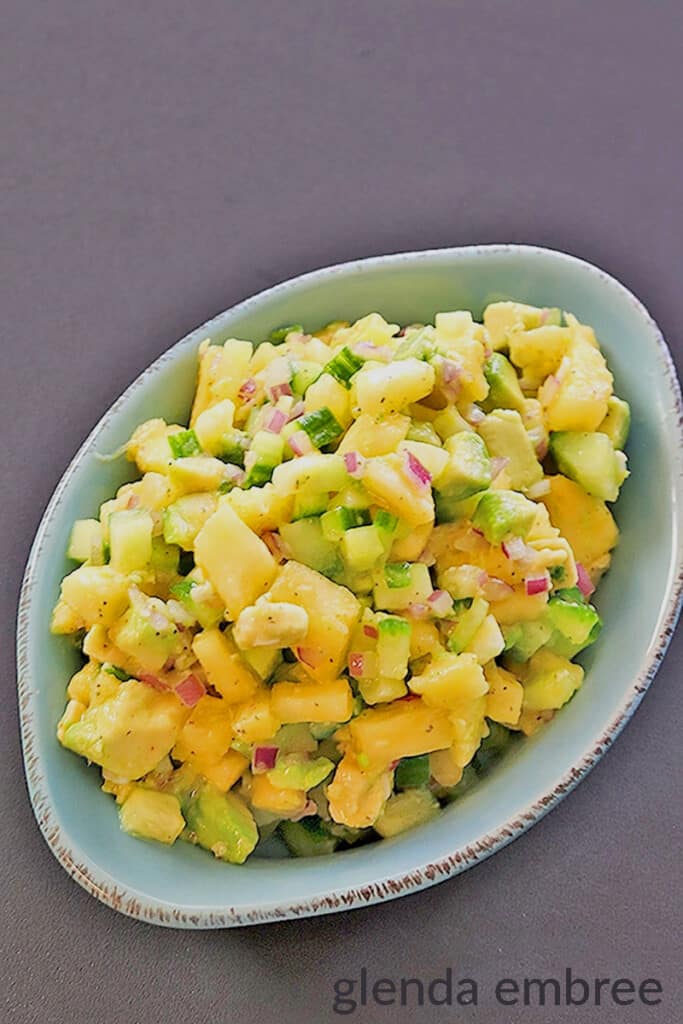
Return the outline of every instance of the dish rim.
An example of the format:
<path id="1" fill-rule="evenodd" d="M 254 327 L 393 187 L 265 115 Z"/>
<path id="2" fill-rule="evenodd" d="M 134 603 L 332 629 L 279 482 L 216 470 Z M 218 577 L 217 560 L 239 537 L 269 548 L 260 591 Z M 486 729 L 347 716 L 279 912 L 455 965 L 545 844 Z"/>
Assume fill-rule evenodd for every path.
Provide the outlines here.
<path id="1" fill-rule="evenodd" d="M 677 419 L 675 432 L 679 444 L 669 446 L 675 503 L 683 503 L 683 401 L 674 362 L 661 330 L 641 301 L 615 277 L 586 260 L 555 249 L 525 244 L 484 244 L 409 251 L 369 257 L 335 264 L 297 275 L 238 302 L 180 339 L 147 366 L 109 407 L 83 441 L 61 477 L 43 513 L 32 544 L 22 583 L 17 618 L 17 681 L 24 768 L 32 808 L 45 841 L 60 864 L 84 889 L 114 910 L 148 923 L 185 928 L 223 928 L 335 912 L 369 905 L 419 890 L 458 874 L 493 854 L 523 833 L 548 813 L 584 778 L 614 742 L 639 705 L 666 654 L 683 603 L 683 537 L 678 530 L 671 560 L 661 629 L 652 636 L 644 657 L 645 667 L 632 680 L 598 744 L 591 745 L 567 772 L 521 814 L 506 819 L 499 827 L 466 846 L 456 847 L 447 858 L 423 864 L 408 873 L 388 874 L 379 881 L 357 889 L 331 888 L 325 895 L 302 903 L 282 902 L 259 905 L 247 912 L 228 907 L 187 906 L 159 900 L 116 882 L 95 864 L 84 865 L 75 854 L 46 788 L 41 755 L 33 731 L 33 719 L 40 694 L 30 683 L 29 625 L 37 563 L 44 549 L 48 527 L 78 467 L 108 422 L 117 415 L 133 393 L 172 360 L 179 349 L 210 335 L 227 314 L 247 313 L 266 298 L 276 297 L 296 284 L 309 284 L 339 274 L 426 260 L 438 256 L 515 254 L 549 256 L 588 271 L 628 300 L 643 321 L 658 352 L 662 373 Z"/>

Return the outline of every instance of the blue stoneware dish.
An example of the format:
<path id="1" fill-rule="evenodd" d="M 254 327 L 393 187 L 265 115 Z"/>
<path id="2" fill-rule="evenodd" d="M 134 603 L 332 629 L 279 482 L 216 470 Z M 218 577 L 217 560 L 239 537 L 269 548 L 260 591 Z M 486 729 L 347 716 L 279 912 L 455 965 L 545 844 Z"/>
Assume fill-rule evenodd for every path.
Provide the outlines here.
<path id="1" fill-rule="evenodd" d="M 678 614 L 683 564 L 681 521 L 683 493 L 680 390 L 668 350 L 655 323 L 634 296 L 616 280 L 587 263 L 561 253 L 527 246 L 493 245 L 407 253 L 357 261 L 309 273 L 256 295 L 213 319 L 170 349 L 139 377 L 104 416 L 67 469 L 42 519 L 26 571 L 18 619 L 19 696 L 26 773 L 35 814 L 50 848 L 70 875 L 107 905 L 136 918 L 167 926 L 214 929 L 356 908 L 409 893 L 455 875 L 498 850 L 536 822 L 577 784 L 609 747 L 640 702 L 666 650 Z M 70 568 L 64 552 L 72 521 L 91 514 L 131 474 L 125 460 L 103 463 L 96 454 L 117 450 L 139 422 L 153 416 L 185 422 L 194 386 L 197 345 L 208 336 L 216 343 L 233 336 L 259 340 L 284 323 L 300 322 L 312 330 L 335 318 L 352 319 L 374 309 L 395 323 L 430 320 L 436 311 L 466 307 L 479 317 L 486 303 L 505 298 L 567 309 L 595 327 L 622 396 L 632 404 L 633 420 L 629 454 L 631 473 L 616 509 L 622 540 L 596 600 L 606 625 L 599 642 L 585 655 L 586 684 L 548 727 L 518 746 L 477 787 L 432 822 L 402 836 L 354 850 L 309 860 L 288 859 L 275 850 L 242 866 L 227 865 L 184 843 L 168 848 L 135 840 L 120 832 L 114 802 L 99 791 L 96 771 L 56 744 L 55 727 L 64 704 L 64 688 L 78 657 L 67 641 L 49 636 L 48 623 L 61 578 Z"/>

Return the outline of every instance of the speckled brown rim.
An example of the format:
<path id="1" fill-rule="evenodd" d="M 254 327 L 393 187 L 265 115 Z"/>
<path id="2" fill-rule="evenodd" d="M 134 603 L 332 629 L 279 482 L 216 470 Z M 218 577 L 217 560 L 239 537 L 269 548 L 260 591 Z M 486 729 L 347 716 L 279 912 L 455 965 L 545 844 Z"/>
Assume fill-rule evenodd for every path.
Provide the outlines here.
<path id="1" fill-rule="evenodd" d="M 112 909 L 145 922 L 176 928 L 223 928 L 268 922 L 352 909 L 407 894 L 449 878 L 482 861 L 530 828 L 563 799 L 605 754 L 637 708 L 663 660 L 679 616 L 683 594 L 683 547 L 680 540 L 672 563 L 662 629 L 652 638 L 646 663 L 625 694 L 607 731 L 549 791 L 501 826 L 437 862 L 426 863 L 408 873 L 388 877 L 359 888 L 341 889 L 304 902 L 271 904 L 246 912 L 233 908 L 187 907 L 171 905 L 120 885 L 79 850 L 72 847 L 59 824 L 45 782 L 42 764 L 33 729 L 33 718 L 39 691 L 32 689 L 29 670 L 28 634 L 31 594 L 36 584 L 35 567 L 46 540 L 47 526 L 84 455 L 90 451 L 104 425 L 148 378 L 172 359 L 178 346 L 207 337 L 224 314 L 220 314 L 176 344 L 146 369 L 107 411 L 73 458 L 47 506 L 31 550 L 21 590 L 17 623 L 18 696 L 26 778 L 34 813 L 47 844 L 62 866 L 83 888 Z M 656 345 L 675 413 L 678 447 L 674 451 L 675 486 L 678 499 L 683 501 L 683 406 L 680 387 L 671 354 L 656 323 L 639 300 L 615 278 L 586 261 L 555 250 L 526 245 L 500 244 L 407 252 L 353 261 L 304 274 L 265 290 L 229 309 L 233 313 L 247 312 L 267 296 L 276 296 L 298 282 L 313 283 L 332 274 L 453 254 L 547 254 L 585 268 L 626 297 L 647 324 Z"/>

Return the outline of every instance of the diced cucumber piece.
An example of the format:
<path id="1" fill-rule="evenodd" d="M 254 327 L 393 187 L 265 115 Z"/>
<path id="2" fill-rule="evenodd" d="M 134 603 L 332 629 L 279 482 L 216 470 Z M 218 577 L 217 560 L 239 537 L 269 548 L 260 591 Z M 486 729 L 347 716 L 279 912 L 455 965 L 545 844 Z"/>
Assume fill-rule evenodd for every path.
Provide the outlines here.
<path id="1" fill-rule="evenodd" d="M 393 563 L 387 563 L 384 568 L 385 581 L 387 586 L 391 589 L 395 589 L 409 586 L 411 581 L 411 563 L 407 562 L 395 562 Z"/>
<path id="2" fill-rule="evenodd" d="M 305 518 L 289 524 L 282 524 L 280 528 L 280 535 L 290 554 L 291 558 L 327 576 L 333 578 L 341 572 L 343 568 L 337 547 L 324 537 L 319 518 Z"/>
<path id="3" fill-rule="evenodd" d="M 307 489 L 303 489 L 296 492 L 292 514 L 292 520 L 295 521 L 306 518 L 321 516 L 327 508 L 328 502 L 328 493 L 311 491 Z"/>
<path id="4" fill-rule="evenodd" d="M 427 325 L 411 329 L 407 329 L 402 340 L 396 348 L 394 358 L 400 360 L 411 358 L 422 360 L 428 360 L 434 355 L 436 346 L 434 326 Z"/>
<path id="5" fill-rule="evenodd" d="M 459 618 L 456 625 L 449 635 L 447 642 L 448 650 L 457 653 L 464 651 L 484 621 L 488 613 L 489 605 L 483 598 L 475 597 L 470 606 Z"/>
<path id="6" fill-rule="evenodd" d="M 348 568 L 354 572 L 365 572 L 373 568 L 376 564 L 385 554 L 385 549 L 378 531 L 374 525 L 368 525 L 353 528 L 345 532 L 341 540 L 341 553 Z"/>
<path id="7" fill-rule="evenodd" d="M 328 832 L 320 818 L 316 817 L 307 817 L 298 822 L 283 821 L 279 827 L 284 841 L 291 853 L 298 857 L 324 856 L 333 853 L 339 844 L 339 840 Z"/>
<path id="8" fill-rule="evenodd" d="M 321 523 L 324 536 L 332 543 L 338 543 L 347 531 L 356 527 L 367 525 L 370 519 L 369 514 L 365 509 L 357 509 L 345 506 L 339 506 L 324 513 L 321 518 Z"/>
<path id="9" fill-rule="evenodd" d="M 336 354 L 324 367 L 324 372 L 329 374 L 346 387 L 350 387 L 350 381 L 353 376 L 364 364 L 364 360 L 356 356 L 347 346 L 343 346 Z"/>
<path id="10" fill-rule="evenodd" d="M 162 520 L 163 536 L 166 543 L 178 545 L 186 551 L 190 551 L 193 547 L 196 536 L 207 520 L 212 515 L 216 508 L 216 498 L 208 493 L 186 494 L 169 506 L 162 512 Z"/>
<path id="11" fill-rule="evenodd" d="M 624 456 L 616 451 L 610 439 L 605 433 L 564 431 L 550 433 L 550 451 L 560 472 L 580 485 L 587 493 L 606 501 L 616 501 L 620 486 L 626 474 L 623 463 Z"/>
<path id="12" fill-rule="evenodd" d="M 174 576 L 178 574 L 180 559 L 180 549 L 177 545 L 171 544 L 167 544 L 162 537 L 153 537 L 150 564 L 152 568 L 157 576 Z"/>
<path id="13" fill-rule="evenodd" d="M 249 447 L 250 441 L 249 435 L 245 431 L 233 428 L 223 436 L 218 457 L 224 462 L 242 467 L 244 466 L 245 454 Z"/>
<path id="14" fill-rule="evenodd" d="M 485 491 L 479 501 L 473 517 L 474 526 L 482 531 L 487 540 L 492 544 L 499 544 L 508 536 L 517 536 L 523 539 L 528 535 L 536 516 L 536 505 L 518 492 L 501 489 Z"/>
<path id="15" fill-rule="evenodd" d="M 252 441 L 250 450 L 245 458 L 245 466 L 247 473 L 244 487 L 260 486 L 270 481 L 275 467 L 282 463 L 284 452 L 284 441 L 280 435 L 263 430 L 256 433 Z"/>
<path id="16" fill-rule="evenodd" d="M 270 334 L 268 340 L 274 345 L 278 345 L 284 342 L 290 333 L 304 333 L 304 327 L 300 324 L 290 324 L 273 330 Z"/>
<path id="17" fill-rule="evenodd" d="M 312 442 L 319 450 L 329 444 L 343 433 L 343 428 L 334 415 L 326 405 L 318 409 L 304 415 L 298 421 L 299 426 L 309 437 Z"/>
<path id="18" fill-rule="evenodd" d="M 378 509 L 374 515 L 373 523 L 377 529 L 385 544 L 391 544 L 398 529 L 399 521 L 397 517 L 391 513 L 382 509 Z"/>
<path id="19" fill-rule="evenodd" d="M 306 360 L 302 360 L 294 363 L 291 387 L 294 394 L 301 397 L 305 396 L 307 390 L 322 374 L 323 368 L 320 364 L 313 361 Z"/>
<path id="20" fill-rule="evenodd" d="M 483 739 L 472 763 L 475 770 L 479 775 L 485 774 L 500 758 L 509 747 L 513 739 L 513 735 L 510 730 L 496 722 L 488 720 L 489 735 Z"/>
<path id="21" fill-rule="evenodd" d="M 104 538 L 102 524 L 97 519 L 85 519 L 74 522 L 67 551 L 67 557 L 79 562 L 89 562 L 94 565 L 104 565 Z"/>
<path id="22" fill-rule="evenodd" d="M 433 589 L 428 567 L 422 563 L 412 563 L 410 567 L 410 582 L 408 586 L 397 588 L 389 588 L 385 582 L 383 571 L 380 579 L 375 581 L 374 592 L 374 603 L 376 608 L 385 611 L 392 611 L 405 609 L 411 604 L 426 603 Z"/>
<path id="23" fill-rule="evenodd" d="M 404 790 L 423 787 L 428 785 L 430 778 L 430 759 L 429 754 L 402 758 L 395 770 L 395 787 L 399 790 Z"/>
<path id="24" fill-rule="evenodd" d="M 112 568 L 124 574 L 128 574 L 144 568 L 150 563 L 152 552 L 153 521 L 149 512 L 137 509 L 114 512 L 109 519 L 110 564 Z"/>
<path id="25" fill-rule="evenodd" d="M 515 369 L 508 359 L 501 352 L 494 352 L 485 363 L 484 370 L 485 377 L 489 386 L 489 393 L 483 405 L 487 412 L 495 408 L 504 408 L 516 410 L 522 414 L 525 407 L 525 399 Z"/>
<path id="26" fill-rule="evenodd" d="M 380 676 L 391 678 L 404 679 L 407 671 L 410 654 L 411 626 L 407 620 L 399 617 L 388 616 L 379 620 L 378 627 L 377 654 L 378 658 L 378 672 Z"/>
<path id="27" fill-rule="evenodd" d="M 197 436 L 193 429 L 189 429 L 168 435 L 168 442 L 173 458 L 178 459 L 201 454 L 202 449 Z"/>
<path id="28" fill-rule="evenodd" d="M 608 399 L 606 416 L 596 430 L 607 435 L 611 441 L 615 449 L 623 450 L 628 439 L 631 417 L 630 408 L 627 402 L 613 395 Z"/>

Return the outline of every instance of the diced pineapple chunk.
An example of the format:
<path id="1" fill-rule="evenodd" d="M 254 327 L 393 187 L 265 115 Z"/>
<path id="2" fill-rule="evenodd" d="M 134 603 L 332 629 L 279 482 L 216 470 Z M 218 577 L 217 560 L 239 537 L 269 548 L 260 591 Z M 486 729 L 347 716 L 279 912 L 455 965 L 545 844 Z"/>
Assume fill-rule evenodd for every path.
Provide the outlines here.
<path id="1" fill-rule="evenodd" d="M 258 680 L 244 660 L 230 637 L 216 628 L 197 633 L 193 642 L 193 649 L 202 666 L 211 685 L 231 704 L 249 699 L 258 687 Z"/>
<path id="2" fill-rule="evenodd" d="M 585 674 L 582 667 L 543 648 L 535 654 L 519 670 L 524 690 L 523 706 L 525 711 L 546 711 L 558 709 L 564 705 L 581 685 Z"/>
<path id="3" fill-rule="evenodd" d="M 618 543 L 619 531 L 611 513 L 603 501 L 586 493 L 580 485 L 561 475 L 555 475 L 548 478 L 549 492 L 541 498 L 548 511 L 552 523 L 569 543 L 576 559 L 588 568 L 613 548 Z"/>
<path id="4" fill-rule="evenodd" d="M 364 754 L 374 765 L 387 765 L 400 758 L 422 754 L 447 747 L 452 742 L 453 730 L 446 711 L 439 707 L 431 707 L 420 698 L 409 698 L 364 711 L 352 721 L 348 727 L 354 749 L 359 754 Z"/>
<path id="5" fill-rule="evenodd" d="M 283 723 L 318 722 L 345 722 L 350 719 L 353 709 L 353 695 L 347 679 L 340 678 L 325 682 L 294 682 L 284 681 L 275 683 L 271 690 L 271 708 L 276 717 Z"/>
<path id="6" fill-rule="evenodd" d="M 201 772 L 214 786 L 222 792 L 227 792 L 242 777 L 249 765 L 249 760 L 235 750 L 230 750 L 214 763 L 208 764 L 202 763 Z"/>
<path id="7" fill-rule="evenodd" d="M 169 427 L 163 419 L 153 419 L 143 423 L 135 430 L 128 443 L 126 450 L 127 458 L 136 463 L 141 472 L 148 472 L 167 473 L 173 457 L 168 441 L 169 434 L 183 430 L 178 426 Z"/>
<path id="8" fill-rule="evenodd" d="M 197 417 L 194 425 L 194 429 L 202 449 L 212 455 L 220 455 L 223 449 L 225 436 L 232 427 L 235 413 L 235 404 L 231 399 L 226 398 L 200 413 Z"/>
<path id="9" fill-rule="evenodd" d="M 549 378 L 538 393 L 544 409 L 547 427 L 552 431 L 594 431 L 606 416 L 607 402 L 612 393 L 612 375 L 608 369 L 602 353 L 584 340 L 575 340 L 562 362 L 555 378 Z M 556 380 L 560 382 L 558 388 Z"/>
<path id="10" fill-rule="evenodd" d="M 231 491 L 222 501 L 228 503 L 247 526 L 257 534 L 278 529 L 281 524 L 290 520 L 294 499 L 292 494 L 285 494 L 277 490 L 271 482 L 261 487 L 254 487 L 244 490 L 237 488 Z"/>
<path id="11" fill-rule="evenodd" d="M 281 569 L 269 593 L 270 601 L 296 604 L 307 612 L 309 621 L 308 631 L 295 653 L 314 677 L 320 679 L 335 679 L 339 674 L 345 659 L 352 627 L 360 616 L 360 602 L 347 588 L 334 583 L 319 573 L 295 561 L 288 561 Z"/>
<path id="12" fill-rule="evenodd" d="M 485 716 L 486 708 L 486 696 L 484 695 L 474 700 L 462 703 L 460 707 L 452 710 L 450 716 L 450 720 L 454 735 L 454 739 L 451 750 L 454 761 L 463 768 L 469 763 L 479 747 L 482 739 L 488 732 Z"/>
<path id="13" fill-rule="evenodd" d="M 445 653 L 435 658 L 421 674 L 412 677 L 409 683 L 411 691 L 421 695 L 425 703 L 433 707 L 450 709 L 464 701 L 472 701 L 486 693 L 488 689 L 488 683 L 474 653 L 469 652 L 460 654 Z"/>
<path id="14" fill-rule="evenodd" d="M 511 361 L 523 370 L 526 377 L 530 372 L 536 377 L 541 380 L 557 370 L 572 340 L 570 329 L 554 325 L 546 325 L 511 334 L 509 340 Z"/>
<path id="15" fill-rule="evenodd" d="M 280 727 L 281 723 L 272 708 L 270 691 L 263 686 L 246 702 L 235 707 L 233 713 L 233 726 L 236 737 L 249 744 L 265 741 L 273 737 Z"/>
<path id="16" fill-rule="evenodd" d="M 453 750 L 450 748 L 433 752 L 430 755 L 430 774 L 438 785 L 449 788 L 455 786 L 461 780 L 463 773 L 463 767 L 455 761 Z"/>
<path id="17" fill-rule="evenodd" d="M 333 780 L 326 788 L 329 811 L 333 821 L 354 828 L 369 827 L 376 821 L 392 791 L 393 773 L 385 768 L 362 769 L 354 755 L 349 752 L 343 758 L 337 767 Z"/>
<path id="18" fill-rule="evenodd" d="M 396 413 L 375 417 L 363 412 L 351 425 L 342 439 L 338 449 L 339 454 L 355 451 L 366 457 L 378 456 L 394 452 L 405 438 L 410 427 L 410 417 Z"/>
<path id="19" fill-rule="evenodd" d="M 276 574 L 277 564 L 267 547 L 243 521 L 231 506 L 222 502 L 218 509 L 207 521 L 195 539 L 195 556 L 196 562 L 222 598 L 230 618 L 235 621 L 242 609 L 251 604 L 268 589 Z"/>
<path id="20" fill-rule="evenodd" d="M 490 662 L 485 669 L 485 674 L 490 687 L 486 699 L 486 716 L 494 721 L 507 726 L 516 726 L 520 717 L 524 692 L 522 685 L 512 673 Z"/>
<path id="21" fill-rule="evenodd" d="M 348 427 L 352 419 L 349 396 L 349 391 L 329 373 L 324 373 L 307 388 L 305 396 L 305 407 L 307 413 L 327 407 L 334 416 L 340 425 L 344 428 Z"/>
<path id="22" fill-rule="evenodd" d="M 121 805 L 119 813 L 121 828 L 127 833 L 138 838 L 154 840 L 169 845 L 173 844 L 185 827 L 185 821 L 181 813 L 179 801 L 176 796 L 144 788 L 140 786 L 134 786 Z"/>
<path id="23" fill-rule="evenodd" d="M 361 412 L 376 416 L 386 413 L 398 412 L 406 406 L 427 396 L 434 389 L 435 373 L 432 365 L 411 357 L 388 364 L 367 364 L 355 377 L 355 395 Z"/>
<path id="24" fill-rule="evenodd" d="M 305 791 L 286 788 L 280 788 L 273 785 L 266 773 L 253 775 L 250 788 L 251 804 L 256 808 L 274 813 L 284 817 L 291 817 L 297 815 L 305 808 L 307 797 Z"/>
<path id="25" fill-rule="evenodd" d="M 434 519 L 434 505 L 431 487 L 426 487 L 420 490 L 404 474 L 404 458 L 396 454 L 369 459 L 366 465 L 363 482 L 369 493 L 384 507 L 399 517 L 411 527 L 417 527 L 432 523 Z"/>
<path id="26" fill-rule="evenodd" d="M 83 565 L 65 577 L 61 586 L 61 597 L 88 628 L 96 624 L 110 626 L 123 613 L 129 602 L 128 594 L 129 582 L 125 576 L 108 566 L 95 566 Z"/>
<path id="27" fill-rule="evenodd" d="M 480 665 L 485 665 L 500 654 L 504 649 L 505 641 L 497 621 L 493 615 L 488 614 L 466 647 L 466 651 L 473 653 Z"/>
<path id="28" fill-rule="evenodd" d="M 177 761 L 188 762 L 202 770 L 201 764 L 216 764 L 227 752 L 233 737 L 232 719 L 230 710 L 223 700 L 206 694 L 198 701 L 184 725 L 173 749 L 173 756 Z"/>
<path id="29" fill-rule="evenodd" d="M 241 386 L 248 374 L 249 363 L 253 352 L 252 342 L 230 339 L 222 346 L 214 346 L 204 342 L 200 348 L 200 358 L 197 388 L 190 422 L 193 427 L 200 414 L 206 409 L 224 399 L 235 401 Z"/>

